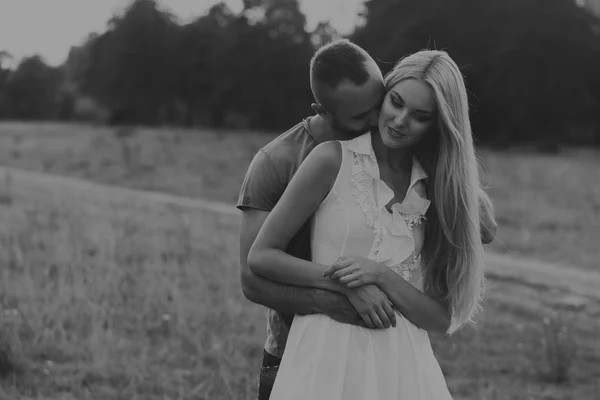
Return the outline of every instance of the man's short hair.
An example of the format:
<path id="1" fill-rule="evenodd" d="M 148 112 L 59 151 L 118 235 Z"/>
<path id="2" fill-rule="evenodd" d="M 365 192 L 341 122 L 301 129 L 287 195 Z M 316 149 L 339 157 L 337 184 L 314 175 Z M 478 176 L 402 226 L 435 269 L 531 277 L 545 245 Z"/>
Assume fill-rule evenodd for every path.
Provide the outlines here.
<path id="1" fill-rule="evenodd" d="M 316 101 L 319 101 L 319 94 L 324 89 L 335 90 L 342 81 L 347 80 L 358 86 L 362 85 L 367 82 L 370 76 L 367 64 L 372 59 L 368 53 L 362 48 L 346 39 L 340 39 L 332 42 L 318 49 L 312 58 L 310 64 L 310 83 L 312 91 Z"/>

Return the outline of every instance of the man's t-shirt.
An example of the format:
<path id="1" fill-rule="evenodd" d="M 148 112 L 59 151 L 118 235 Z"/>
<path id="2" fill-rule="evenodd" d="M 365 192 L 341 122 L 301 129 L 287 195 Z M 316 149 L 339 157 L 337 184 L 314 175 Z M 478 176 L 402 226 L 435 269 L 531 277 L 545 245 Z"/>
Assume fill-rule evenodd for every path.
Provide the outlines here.
<path id="1" fill-rule="evenodd" d="M 250 208 L 267 211 L 271 211 L 282 196 L 288 184 L 303 161 L 318 143 L 310 131 L 309 122 L 310 118 L 307 118 L 269 143 L 258 151 L 250 165 L 242 185 L 238 199 L 237 208 L 243 211 Z M 268 309 L 267 339 L 264 350 L 278 357 L 282 357 L 293 315 L 282 314 L 270 309 Z M 308 221 L 295 236 L 288 245 L 286 252 L 291 255 L 306 260 L 311 261 L 310 235 L 312 222 Z"/>

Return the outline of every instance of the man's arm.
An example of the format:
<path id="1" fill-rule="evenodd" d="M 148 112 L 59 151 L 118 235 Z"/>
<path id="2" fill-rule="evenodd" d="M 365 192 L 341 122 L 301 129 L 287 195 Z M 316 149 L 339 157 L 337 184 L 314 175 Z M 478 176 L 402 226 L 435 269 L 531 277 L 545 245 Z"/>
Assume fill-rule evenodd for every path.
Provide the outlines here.
<path id="1" fill-rule="evenodd" d="M 479 200 L 480 227 L 481 233 L 481 240 L 483 244 L 488 244 L 492 242 L 496 236 L 497 226 L 494 215 L 494 208 L 490 198 L 484 190 L 480 187 Z"/>

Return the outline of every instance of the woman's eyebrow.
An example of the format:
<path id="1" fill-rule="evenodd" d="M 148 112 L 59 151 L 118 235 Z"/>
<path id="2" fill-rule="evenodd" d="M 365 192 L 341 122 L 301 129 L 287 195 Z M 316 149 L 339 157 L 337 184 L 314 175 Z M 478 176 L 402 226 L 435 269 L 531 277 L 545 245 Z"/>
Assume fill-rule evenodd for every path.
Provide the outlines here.
<path id="1" fill-rule="evenodd" d="M 398 93 L 394 91 L 391 91 L 391 95 L 394 97 L 396 97 L 400 100 L 405 103 L 405 102 L 401 95 Z M 416 112 L 429 115 L 433 115 L 433 111 L 429 110 L 421 110 L 417 109 Z"/>

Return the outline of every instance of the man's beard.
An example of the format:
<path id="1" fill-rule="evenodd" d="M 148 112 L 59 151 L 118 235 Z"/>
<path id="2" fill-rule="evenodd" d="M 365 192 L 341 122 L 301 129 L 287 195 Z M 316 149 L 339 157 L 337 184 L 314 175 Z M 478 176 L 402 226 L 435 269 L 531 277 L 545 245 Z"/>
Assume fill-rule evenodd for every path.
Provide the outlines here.
<path id="1" fill-rule="evenodd" d="M 357 137 L 369 131 L 369 127 L 366 128 L 362 130 L 356 130 L 350 129 L 346 127 L 342 124 L 339 121 L 336 117 L 334 117 L 331 124 L 333 129 L 340 133 L 344 136 L 344 138 L 352 139 Z"/>

